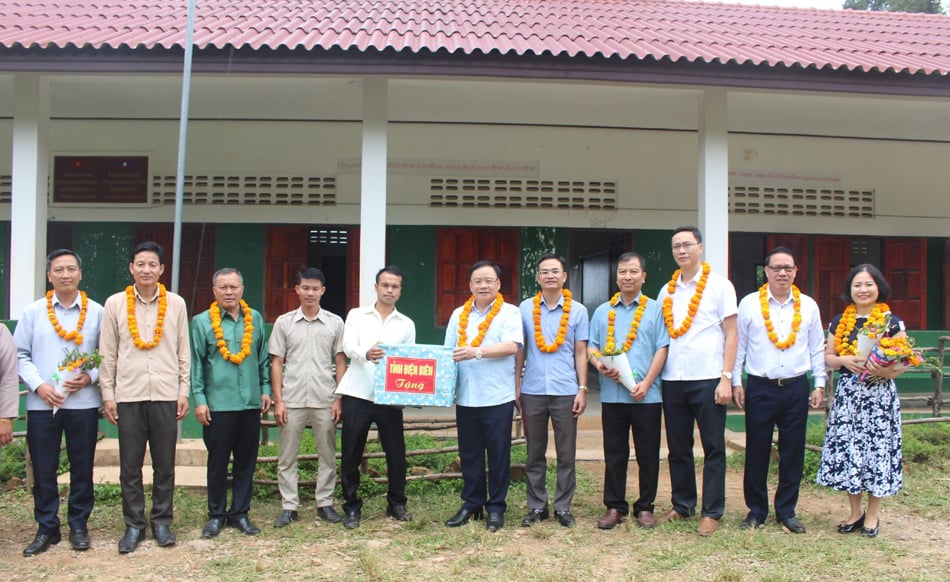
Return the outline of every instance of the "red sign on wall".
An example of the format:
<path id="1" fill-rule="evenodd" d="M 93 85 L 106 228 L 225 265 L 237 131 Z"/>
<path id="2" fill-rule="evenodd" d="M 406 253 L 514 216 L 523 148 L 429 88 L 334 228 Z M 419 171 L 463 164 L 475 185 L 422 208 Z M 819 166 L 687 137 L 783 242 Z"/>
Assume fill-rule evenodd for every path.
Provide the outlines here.
<path id="1" fill-rule="evenodd" d="M 436 378 L 437 362 L 435 358 L 387 357 L 386 362 L 387 368 L 386 373 L 385 392 L 393 393 L 436 394 Z"/>

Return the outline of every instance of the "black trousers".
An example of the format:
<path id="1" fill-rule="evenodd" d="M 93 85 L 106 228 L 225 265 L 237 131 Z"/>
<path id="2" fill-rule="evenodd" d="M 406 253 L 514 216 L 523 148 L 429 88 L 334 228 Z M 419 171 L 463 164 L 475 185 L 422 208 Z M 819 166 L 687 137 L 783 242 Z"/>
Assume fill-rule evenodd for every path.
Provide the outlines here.
<path id="1" fill-rule="evenodd" d="M 672 492 L 673 509 L 683 516 L 694 515 L 697 503 L 697 492 L 693 451 L 694 437 L 694 423 L 698 425 L 704 454 L 702 516 L 717 519 L 722 517 L 725 507 L 726 448 L 724 434 L 725 428 L 726 406 L 715 404 L 715 391 L 720 382 L 719 378 L 707 380 L 663 382 L 663 408 L 666 424 Z"/>
<path id="2" fill-rule="evenodd" d="M 177 434 L 177 401 L 145 401 L 137 402 L 117 403 L 120 468 L 120 483 L 123 499 L 123 513 L 126 526 L 141 529 L 146 527 L 144 489 L 142 473 L 146 444 L 149 450 L 153 469 L 152 506 L 150 517 L 152 525 L 170 525 L 173 518 L 173 502 L 175 475 L 175 461 Z"/>
<path id="3" fill-rule="evenodd" d="M 341 484 L 344 501 L 343 509 L 347 511 L 361 510 L 362 502 L 358 494 L 360 479 L 360 467 L 369 431 L 372 423 L 376 422 L 378 438 L 386 456 L 388 483 L 387 501 L 389 505 L 405 505 L 407 500 L 405 492 L 407 464 L 406 460 L 402 409 L 393 406 L 379 405 L 364 399 L 348 396 L 342 396 L 343 412 L 341 438 Z"/>
<path id="4" fill-rule="evenodd" d="M 629 512 L 629 505 L 626 499 L 626 484 L 630 450 L 630 436 L 632 432 L 638 469 L 639 498 L 633 504 L 634 516 L 643 511 L 653 511 L 658 485 L 659 476 L 662 403 L 644 404 L 602 403 L 602 423 L 605 466 L 604 489 L 604 504 L 609 509 L 615 509 L 626 516 Z"/>
<path id="5" fill-rule="evenodd" d="M 745 408 L 745 420 L 747 443 L 744 479 L 744 497 L 751 516 L 763 523 L 769 512 L 767 480 L 772 444 L 773 429 L 778 428 L 779 478 L 774 501 L 776 517 L 780 520 L 795 517 L 803 468 L 809 400 L 809 383 L 805 375 L 781 387 L 765 379 L 749 375 L 746 389 Z"/>
<path id="6" fill-rule="evenodd" d="M 55 415 L 50 411 L 28 411 L 27 416 L 27 442 L 34 473 L 34 517 L 38 525 L 38 533 L 52 534 L 59 532 L 61 523 L 58 515 L 60 498 L 57 477 L 61 445 L 64 434 L 66 438 L 66 451 L 70 466 L 70 484 L 68 502 L 68 523 L 71 530 L 86 530 L 88 519 L 94 506 L 93 471 L 99 417 L 97 408 L 89 409 L 59 409 Z"/>
<path id="7" fill-rule="evenodd" d="M 203 439 L 208 452 L 207 472 L 208 518 L 236 518 L 246 517 L 250 507 L 252 492 L 252 483 L 258 455 L 258 443 L 260 435 L 260 409 L 250 409 L 241 411 L 212 411 L 210 426 L 203 426 Z M 229 463 L 233 454 L 233 464 L 230 472 L 232 500 L 230 510 L 227 507 Z"/>
<path id="8" fill-rule="evenodd" d="M 510 479 L 511 430 L 513 417 L 514 405 L 512 401 L 498 405 L 485 407 L 456 406 L 457 427 L 463 486 L 461 496 L 465 509 L 474 510 L 484 507 L 485 511 L 504 513 L 507 507 L 506 500 Z"/>

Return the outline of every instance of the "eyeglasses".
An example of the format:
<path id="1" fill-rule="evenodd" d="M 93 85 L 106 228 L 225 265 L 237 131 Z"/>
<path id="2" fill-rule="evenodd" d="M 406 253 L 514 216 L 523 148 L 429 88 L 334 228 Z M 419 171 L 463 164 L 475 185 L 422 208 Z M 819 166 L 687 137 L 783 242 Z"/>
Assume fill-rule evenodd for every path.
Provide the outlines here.
<path id="1" fill-rule="evenodd" d="M 545 269 L 539 271 L 539 275 L 543 277 L 550 276 L 557 276 L 564 272 L 559 269 Z"/>
<path id="2" fill-rule="evenodd" d="M 798 268 L 793 265 L 785 265 L 773 266 L 769 265 L 766 267 L 774 273 L 778 273 L 783 271 L 787 273 L 792 273 Z"/>
<path id="3" fill-rule="evenodd" d="M 678 251 L 682 249 L 684 250 L 688 250 L 692 247 L 697 245 L 699 243 L 691 242 L 686 242 L 682 243 L 672 244 L 672 249 L 674 252 Z"/>
<path id="4" fill-rule="evenodd" d="M 500 280 L 498 278 L 494 278 L 488 277 L 490 278 L 483 278 L 471 279 L 471 283 L 476 286 L 480 286 L 484 284 L 486 285 L 490 285 L 494 284 Z"/>

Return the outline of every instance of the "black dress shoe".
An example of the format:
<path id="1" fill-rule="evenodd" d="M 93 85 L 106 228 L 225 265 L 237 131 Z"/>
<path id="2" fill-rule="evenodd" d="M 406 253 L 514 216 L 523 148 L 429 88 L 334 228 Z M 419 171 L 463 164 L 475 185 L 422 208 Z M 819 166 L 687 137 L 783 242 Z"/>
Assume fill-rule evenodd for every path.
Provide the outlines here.
<path id="1" fill-rule="evenodd" d="M 796 534 L 801 534 L 806 533 L 806 529 L 802 522 L 795 517 L 783 519 L 778 520 L 781 525 L 790 532 Z"/>
<path id="2" fill-rule="evenodd" d="M 224 524 L 224 518 L 210 518 L 206 523 L 202 530 L 201 534 L 203 538 L 213 538 L 217 536 Z"/>
<path id="3" fill-rule="evenodd" d="M 52 545 L 59 543 L 61 540 L 61 534 L 58 532 L 48 534 L 44 533 L 37 533 L 34 539 L 23 551 L 23 557 L 31 557 L 44 552 Z"/>
<path id="4" fill-rule="evenodd" d="M 326 506 L 322 507 L 318 507 L 317 512 L 317 516 L 321 519 L 330 523 L 336 523 L 341 522 L 342 518 L 332 506 Z"/>
<path id="5" fill-rule="evenodd" d="M 474 519 L 475 520 L 481 519 L 482 513 L 482 508 L 472 509 L 468 509 L 463 506 L 457 513 L 444 523 L 448 527 L 459 527 Z"/>
<path id="6" fill-rule="evenodd" d="M 576 520 L 572 514 L 568 509 L 563 511 L 555 511 L 555 513 L 558 523 L 563 527 L 571 528 L 576 526 Z"/>
<path id="7" fill-rule="evenodd" d="M 401 504 L 394 504 L 392 505 L 388 505 L 386 511 L 386 516 L 399 521 L 412 521 L 413 517 L 411 513 L 407 509 L 405 505 Z"/>
<path id="8" fill-rule="evenodd" d="M 126 554 L 135 551 L 139 543 L 145 539 L 145 530 L 132 527 L 127 527 L 125 533 L 118 543 L 118 552 L 121 554 Z"/>
<path id="9" fill-rule="evenodd" d="M 343 525 L 345 529 L 354 529 L 359 527 L 361 519 L 361 510 L 345 510 L 345 516 L 343 520 Z"/>
<path id="10" fill-rule="evenodd" d="M 89 549 L 91 544 L 89 535 L 87 530 L 71 529 L 69 536 L 69 541 L 73 550 L 80 551 L 84 551 Z"/>
<path id="11" fill-rule="evenodd" d="M 749 514 L 740 524 L 740 529 L 747 530 L 751 529 L 754 530 L 766 528 L 766 524 L 762 521 L 750 515 Z"/>
<path id="12" fill-rule="evenodd" d="M 260 529 L 248 519 L 247 515 L 235 518 L 233 517 L 228 519 L 228 524 L 229 526 L 238 530 L 244 534 L 250 536 L 254 536 L 260 534 Z"/>
<path id="13" fill-rule="evenodd" d="M 276 528 L 281 528 L 285 527 L 295 520 L 296 522 L 299 518 L 298 512 L 295 510 L 282 510 L 278 517 L 274 520 L 273 526 Z"/>
<path id="14" fill-rule="evenodd" d="M 872 538 L 876 537 L 879 532 L 879 523 L 872 528 L 864 527 L 861 528 L 861 533 L 863 537 Z"/>
<path id="15" fill-rule="evenodd" d="M 864 513 L 860 518 L 854 522 L 850 523 L 843 523 L 838 526 L 838 534 L 846 534 L 855 532 L 861 530 L 864 524 L 865 517 Z"/>
<path id="16" fill-rule="evenodd" d="M 156 525 L 152 525 L 152 533 L 157 545 L 160 547 L 169 547 L 175 545 L 177 538 L 168 525 L 163 525 L 160 524 Z"/>
<path id="17" fill-rule="evenodd" d="M 549 509 L 546 505 L 544 508 L 538 509 L 530 509 L 526 517 L 522 520 L 521 525 L 524 527 L 529 527 L 535 525 L 541 521 L 549 519 L 550 515 Z"/>
<path id="18" fill-rule="evenodd" d="M 490 532 L 494 533 L 503 527 L 504 523 L 504 514 L 500 512 L 488 512 L 486 520 L 486 529 Z"/>

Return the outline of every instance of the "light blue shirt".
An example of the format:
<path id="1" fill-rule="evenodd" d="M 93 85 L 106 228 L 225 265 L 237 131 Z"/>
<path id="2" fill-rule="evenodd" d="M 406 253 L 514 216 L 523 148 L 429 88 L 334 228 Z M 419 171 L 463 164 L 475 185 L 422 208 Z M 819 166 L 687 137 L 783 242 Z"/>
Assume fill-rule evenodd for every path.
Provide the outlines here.
<path id="1" fill-rule="evenodd" d="M 648 299 L 638 330 L 636 338 L 626 356 L 638 380 L 645 377 L 657 351 L 669 345 L 670 339 L 663 318 L 661 304 L 655 300 Z M 618 347 L 624 343 L 636 310 L 642 300 L 646 297 L 641 292 L 631 305 L 625 305 L 620 297 L 614 306 L 608 301 L 598 307 L 591 318 L 590 331 L 590 346 L 597 350 L 603 349 L 607 336 L 608 314 L 611 309 L 616 310 L 615 329 L 615 342 Z M 637 403 L 630 395 L 630 391 L 621 384 L 601 374 L 599 377 L 601 389 L 601 403 L 649 404 L 662 402 L 659 375 L 651 385 L 643 399 Z"/>
<path id="2" fill-rule="evenodd" d="M 574 349 L 576 341 L 587 341 L 589 332 L 589 319 L 587 309 L 581 303 L 572 300 L 565 340 L 555 353 L 540 352 L 534 337 L 534 297 L 525 299 L 519 306 L 523 325 L 523 332 L 525 340 L 525 369 L 521 387 L 521 394 L 555 396 L 575 396 L 578 392 L 578 382 L 575 365 Z M 560 321 L 563 314 L 564 297 L 562 294 L 554 308 L 550 309 L 543 299 L 540 304 L 540 323 L 542 332 L 548 345 L 553 344 L 560 328 Z"/>
<path id="3" fill-rule="evenodd" d="M 461 406 L 474 407 L 488 407 L 515 401 L 515 354 L 500 358 L 484 358 L 480 360 L 467 360 L 458 363 L 457 386 L 457 404 Z M 520 313 L 517 307 L 508 303 L 504 303 L 489 327 L 480 347 L 486 347 L 508 341 L 518 344 L 519 349 L 524 344 Z M 459 318 L 463 306 L 455 309 L 447 326 L 444 346 L 453 348 L 457 346 Z M 473 304 L 466 333 L 470 341 L 477 336 L 479 324 L 484 320 L 490 310 L 480 314 Z"/>
<path id="4" fill-rule="evenodd" d="M 86 318 L 81 332 L 83 339 L 81 346 L 60 337 L 50 322 L 44 297 L 29 305 L 18 322 L 13 336 L 17 346 L 19 375 L 29 389 L 27 396 L 27 411 L 52 410 L 35 392 L 44 383 L 56 386 L 52 376 L 58 372 L 58 365 L 65 359 L 65 351 L 76 349 L 88 354 L 98 348 L 101 322 L 104 308 L 94 300 L 88 299 Z M 97 408 L 103 405 L 98 381 L 99 369 L 87 370 L 92 382 L 80 390 L 69 395 L 61 408 L 68 409 L 82 409 Z M 53 308 L 60 326 L 67 331 L 76 329 L 80 312 L 81 300 L 78 292 L 75 301 L 69 306 L 62 304 L 54 293 Z"/>

